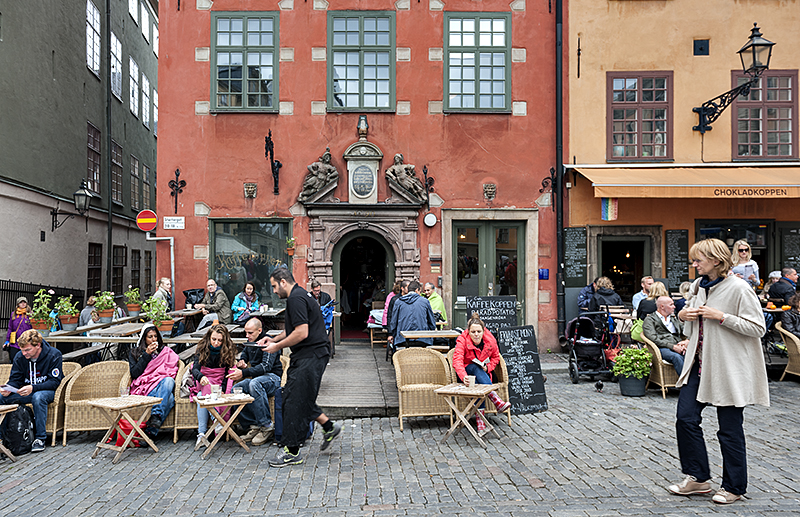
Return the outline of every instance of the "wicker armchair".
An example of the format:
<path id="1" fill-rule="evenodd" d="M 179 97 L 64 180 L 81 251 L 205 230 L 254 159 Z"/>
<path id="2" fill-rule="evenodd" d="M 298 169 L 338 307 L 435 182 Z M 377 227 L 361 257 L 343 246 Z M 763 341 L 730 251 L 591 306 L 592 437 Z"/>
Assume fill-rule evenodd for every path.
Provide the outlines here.
<path id="1" fill-rule="evenodd" d="M 663 359 L 658 346 L 657 346 L 642 333 L 641 339 L 653 357 L 652 365 L 648 383 L 648 388 L 650 384 L 654 384 L 660 387 L 662 394 L 662 398 L 666 398 L 666 394 L 667 388 L 675 388 L 678 376 L 673 365 Z"/>
<path id="2" fill-rule="evenodd" d="M 66 446 L 67 433 L 73 431 L 84 431 L 101 430 L 106 431 L 110 425 L 102 411 L 87 404 L 89 400 L 93 399 L 119 396 L 123 377 L 129 370 L 129 365 L 127 361 L 105 361 L 91 364 L 78 370 L 72 377 L 66 388 L 65 398 L 64 431 L 62 445 Z"/>
<path id="3" fill-rule="evenodd" d="M 788 363 L 780 379 L 781 382 L 787 373 L 791 375 L 800 376 L 800 338 L 782 328 L 782 322 L 777 322 L 775 326 L 780 333 L 787 350 L 788 358 Z"/>
<path id="4" fill-rule="evenodd" d="M 46 432 L 52 434 L 51 446 L 55 446 L 57 432 L 62 430 L 64 427 L 65 410 L 64 393 L 69 382 L 76 372 L 81 369 L 80 364 L 72 362 L 63 362 L 62 367 L 64 377 L 55 392 L 54 401 L 48 405 L 48 409 L 46 427 Z M 0 384 L 5 384 L 9 379 L 12 365 L 0 365 Z M 32 405 L 28 404 L 29 408 Z"/>
<path id="5" fill-rule="evenodd" d="M 180 388 L 181 370 L 183 366 L 183 362 L 179 360 L 178 367 L 178 372 L 176 373 L 174 395 L 176 403 L 179 396 Z M 172 410 L 162 424 L 162 428 L 173 428 L 175 421 L 174 410 Z M 131 383 L 130 368 L 120 381 L 120 389 L 129 388 Z M 139 411 L 133 411 L 129 414 L 134 418 L 138 419 L 144 410 Z"/>
<path id="6" fill-rule="evenodd" d="M 392 358 L 395 369 L 396 379 L 399 395 L 399 419 L 401 432 L 403 428 L 403 418 L 413 416 L 451 416 L 450 409 L 444 398 L 434 393 L 435 389 L 451 383 L 449 368 L 443 355 L 436 351 L 417 347 L 404 349 L 393 354 Z"/>
<path id="7" fill-rule="evenodd" d="M 508 388 L 509 380 L 507 368 L 505 361 L 501 354 L 500 361 L 492 373 L 492 378 L 495 384 L 500 386 L 496 391 L 499 397 L 505 401 L 509 401 L 510 397 Z M 450 368 L 451 382 L 460 382 L 456 373 L 452 365 L 454 353 L 454 348 L 447 353 L 447 361 Z M 496 407 L 491 403 L 486 405 L 485 413 L 497 413 Z M 510 426 L 511 424 L 511 406 L 505 412 Z M 463 411 L 465 403 L 462 399 L 457 402 Z"/>

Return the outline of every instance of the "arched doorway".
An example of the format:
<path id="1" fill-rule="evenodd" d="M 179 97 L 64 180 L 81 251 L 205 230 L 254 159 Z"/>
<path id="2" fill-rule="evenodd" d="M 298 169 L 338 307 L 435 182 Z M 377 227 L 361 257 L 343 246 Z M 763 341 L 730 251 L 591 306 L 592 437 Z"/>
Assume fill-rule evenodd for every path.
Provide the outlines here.
<path id="1" fill-rule="evenodd" d="M 365 327 L 373 301 L 382 301 L 385 297 L 394 281 L 395 273 L 394 269 L 395 257 L 393 249 L 381 235 L 371 231 L 361 230 L 349 233 L 336 244 L 333 251 L 333 269 L 334 283 L 337 287 L 337 298 L 342 316 L 341 320 L 342 332 L 352 331 L 361 332 Z"/>

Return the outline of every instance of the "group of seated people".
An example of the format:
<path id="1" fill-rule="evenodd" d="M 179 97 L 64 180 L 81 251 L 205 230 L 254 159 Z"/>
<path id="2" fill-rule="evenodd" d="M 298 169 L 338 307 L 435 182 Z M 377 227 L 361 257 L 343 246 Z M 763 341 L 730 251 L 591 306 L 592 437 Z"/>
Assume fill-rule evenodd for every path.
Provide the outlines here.
<path id="1" fill-rule="evenodd" d="M 385 299 L 382 323 L 387 330 L 389 346 L 396 348 L 400 346 L 428 346 L 433 344 L 433 338 L 424 338 L 416 340 L 407 340 L 402 336 L 402 331 L 436 330 L 437 315 L 446 325 L 447 317 L 444 302 L 432 283 L 426 283 L 424 287 L 416 280 L 400 280 L 394 283 L 393 289 Z"/>

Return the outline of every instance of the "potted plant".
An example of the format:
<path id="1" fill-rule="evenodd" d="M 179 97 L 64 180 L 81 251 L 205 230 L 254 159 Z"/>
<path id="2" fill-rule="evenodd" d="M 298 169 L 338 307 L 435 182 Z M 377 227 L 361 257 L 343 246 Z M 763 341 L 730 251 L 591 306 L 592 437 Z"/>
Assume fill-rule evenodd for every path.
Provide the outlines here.
<path id="1" fill-rule="evenodd" d="M 292 237 L 287 237 L 286 240 L 287 250 L 287 254 L 290 256 L 294 256 L 295 244 L 296 239 Z"/>
<path id="2" fill-rule="evenodd" d="M 142 305 L 139 288 L 133 288 L 130 284 L 127 291 L 124 294 L 126 301 L 129 316 L 135 317 L 139 316 L 141 309 Z"/>
<path id="3" fill-rule="evenodd" d="M 116 305 L 114 301 L 114 293 L 110 291 L 97 291 L 95 297 L 95 308 L 99 314 L 99 323 L 109 323 L 112 321 L 114 312 Z"/>
<path id="4" fill-rule="evenodd" d="M 142 305 L 142 312 L 150 319 L 156 327 L 164 336 L 171 332 L 174 322 L 167 313 L 167 305 L 165 301 L 151 296 Z"/>
<path id="5" fill-rule="evenodd" d="M 652 356 L 648 350 L 639 348 L 624 348 L 617 355 L 611 372 L 618 377 L 621 394 L 627 396 L 644 396 L 645 394 L 652 363 Z"/>
<path id="6" fill-rule="evenodd" d="M 48 290 L 40 289 L 35 296 L 30 316 L 31 326 L 38 331 L 44 337 L 48 336 L 51 329 L 55 321 L 51 316 L 50 302 L 53 294 L 55 294 L 53 290 Z"/>
<path id="7" fill-rule="evenodd" d="M 80 312 L 77 306 L 77 302 L 72 303 L 72 295 L 67 296 L 63 296 L 58 299 L 54 307 L 58 314 L 58 317 L 61 322 L 62 329 L 66 331 L 73 331 L 77 328 Z"/>

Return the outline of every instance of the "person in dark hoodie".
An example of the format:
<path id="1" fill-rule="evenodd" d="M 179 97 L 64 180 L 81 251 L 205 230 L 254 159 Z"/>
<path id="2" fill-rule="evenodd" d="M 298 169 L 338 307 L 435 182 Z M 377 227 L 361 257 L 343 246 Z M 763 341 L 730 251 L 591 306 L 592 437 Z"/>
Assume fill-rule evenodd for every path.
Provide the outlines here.
<path id="1" fill-rule="evenodd" d="M 48 405 L 54 401 L 55 391 L 63 380 L 62 361 L 62 356 L 61 352 L 45 343 L 38 331 L 32 329 L 23 332 L 17 342 L 21 351 L 16 356 L 13 363 L 8 383 L 5 387 L 10 387 L 17 392 L 0 389 L 0 404 L 32 404 L 34 413 L 35 431 L 32 452 L 43 452 L 45 447 Z"/>
<path id="2" fill-rule="evenodd" d="M 392 334 L 387 338 L 394 347 L 403 346 L 428 346 L 433 344 L 433 338 L 425 338 L 414 341 L 407 341 L 402 335 L 402 331 L 419 330 L 435 330 L 436 326 L 434 313 L 428 300 L 420 295 L 421 284 L 415 280 L 408 285 L 408 293 L 396 299 L 390 315 L 390 327 Z"/>
<path id="3" fill-rule="evenodd" d="M 623 302 L 620 296 L 614 290 L 613 284 L 608 277 L 602 276 L 595 281 L 596 291 L 589 304 L 589 312 L 601 311 L 603 306 L 622 306 Z M 601 315 L 595 315 L 591 317 L 595 322 L 595 326 L 599 328 L 602 326 L 605 316 Z"/>

